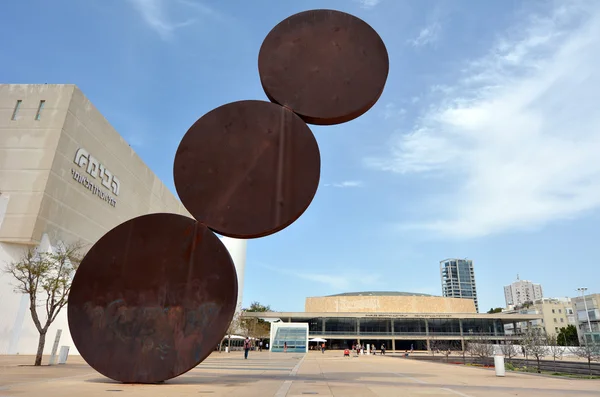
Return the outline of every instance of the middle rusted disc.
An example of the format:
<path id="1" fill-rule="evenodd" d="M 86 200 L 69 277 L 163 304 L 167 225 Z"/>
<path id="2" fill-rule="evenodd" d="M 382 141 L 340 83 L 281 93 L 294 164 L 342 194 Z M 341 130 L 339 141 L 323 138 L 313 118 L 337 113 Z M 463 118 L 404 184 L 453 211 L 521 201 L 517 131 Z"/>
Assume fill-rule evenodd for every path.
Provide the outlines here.
<path id="1" fill-rule="evenodd" d="M 187 132 L 179 145 L 174 162 L 174 178 L 176 189 L 183 204 L 196 219 L 220 234 L 235 238 L 255 238 L 270 235 L 290 225 L 307 209 L 317 191 L 320 175 L 320 154 L 316 139 L 307 125 L 296 114 L 279 105 L 263 101 L 250 100 L 230 103 L 214 109 L 197 120 Z"/>

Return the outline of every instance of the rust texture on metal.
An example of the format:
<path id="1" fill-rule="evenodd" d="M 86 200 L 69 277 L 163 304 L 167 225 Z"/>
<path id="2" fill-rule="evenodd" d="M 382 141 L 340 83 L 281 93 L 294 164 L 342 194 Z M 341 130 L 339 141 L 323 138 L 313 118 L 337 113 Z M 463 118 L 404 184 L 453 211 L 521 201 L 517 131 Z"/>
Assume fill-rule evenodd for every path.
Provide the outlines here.
<path id="1" fill-rule="evenodd" d="M 264 101 L 249 100 L 230 103 L 210 111 L 193 124 L 182 140 L 177 151 L 174 164 L 174 177 L 176 189 L 183 204 L 196 219 L 222 235 L 237 238 L 256 238 L 272 234 L 290 225 L 307 209 L 317 191 L 320 175 L 320 153 L 315 137 L 307 125 L 295 114 L 279 105 Z"/>
<path id="2" fill-rule="evenodd" d="M 330 10 L 311 10 L 292 15 L 273 28 L 267 36 L 260 49 L 258 63 L 261 82 L 266 95 L 272 102 L 280 104 L 291 109 L 307 122 L 312 124 L 331 125 L 346 122 L 356 118 L 368 111 L 378 100 L 383 91 L 389 70 L 389 60 L 386 48 L 378 33 L 364 21 L 356 17 L 342 12 Z"/>
<path id="3" fill-rule="evenodd" d="M 68 311 L 69 327 L 75 345 L 86 362 L 103 375 L 118 381 L 129 383 L 152 383 L 166 380 L 182 374 L 195 367 L 212 352 L 225 333 L 234 313 L 237 299 L 237 277 L 234 265 L 228 251 L 216 235 L 205 226 L 190 218 L 173 214 L 153 214 L 139 217 L 125 222 L 105 234 L 91 249 L 82 262 L 73 281 L 69 297 Z"/>

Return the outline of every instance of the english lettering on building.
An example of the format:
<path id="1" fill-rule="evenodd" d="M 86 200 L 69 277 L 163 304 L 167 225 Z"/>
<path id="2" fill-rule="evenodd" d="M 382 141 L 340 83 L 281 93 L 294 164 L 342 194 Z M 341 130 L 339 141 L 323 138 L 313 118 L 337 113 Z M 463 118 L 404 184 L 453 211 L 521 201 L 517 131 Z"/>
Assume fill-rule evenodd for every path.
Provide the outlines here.
<path id="1" fill-rule="evenodd" d="M 82 170 L 70 169 L 74 180 L 75 180 L 100 198 L 114 207 L 116 206 L 116 200 L 111 193 L 118 197 L 120 189 L 120 180 L 115 176 L 103 165 L 94 157 L 89 154 L 85 149 L 79 148 L 75 154 L 74 163 Z M 94 178 L 100 182 L 99 185 L 94 184 Z M 84 170 L 87 175 L 83 174 Z M 87 178 L 90 176 L 93 179 Z"/>

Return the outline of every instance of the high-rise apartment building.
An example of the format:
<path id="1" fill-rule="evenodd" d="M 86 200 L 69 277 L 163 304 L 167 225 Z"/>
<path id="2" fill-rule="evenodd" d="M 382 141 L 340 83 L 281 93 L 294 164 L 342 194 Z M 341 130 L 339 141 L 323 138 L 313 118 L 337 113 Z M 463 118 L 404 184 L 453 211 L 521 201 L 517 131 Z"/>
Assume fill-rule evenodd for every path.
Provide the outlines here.
<path id="1" fill-rule="evenodd" d="M 520 280 L 518 275 L 517 280 L 508 286 L 504 286 L 504 290 L 506 306 L 508 308 L 511 306 L 521 306 L 527 302 L 532 302 L 543 298 L 542 286 L 527 280 Z"/>
<path id="2" fill-rule="evenodd" d="M 474 273 L 473 261 L 466 259 L 447 259 L 440 262 L 440 271 L 442 286 L 442 293 L 444 297 L 464 298 L 474 300 L 475 305 L 477 312 L 479 312 L 476 285 Z"/>

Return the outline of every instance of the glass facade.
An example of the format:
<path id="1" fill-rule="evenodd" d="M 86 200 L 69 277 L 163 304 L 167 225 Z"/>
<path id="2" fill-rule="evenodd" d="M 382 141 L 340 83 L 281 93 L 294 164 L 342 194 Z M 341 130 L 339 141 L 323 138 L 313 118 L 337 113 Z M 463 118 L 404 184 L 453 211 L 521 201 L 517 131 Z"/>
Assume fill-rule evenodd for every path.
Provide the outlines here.
<path id="1" fill-rule="evenodd" d="M 475 304 L 476 309 L 478 312 L 478 303 L 473 263 L 472 260 L 462 259 L 449 259 L 440 263 L 440 270 L 443 296 L 448 297 L 473 299 Z"/>
<path id="2" fill-rule="evenodd" d="M 293 352 L 304 353 L 307 348 L 306 344 L 308 339 L 307 330 L 305 327 L 283 327 L 276 330 L 272 343 L 271 352 Z"/>
<path id="3" fill-rule="evenodd" d="M 344 336 L 375 336 L 379 337 L 392 336 L 433 336 L 461 336 L 461 325 L 463 336 L 491 336 L 504 337 L 504 326 L 502 321 L 498 319 L 476 318 L 468 319 L 435 318 L 421 319 L 399 318 L 327 318 L 322 318 L 292 318 L 291 322 L 299 322 L 308 323 L 310 337 L 317 336 L 327 337 Z"/>

